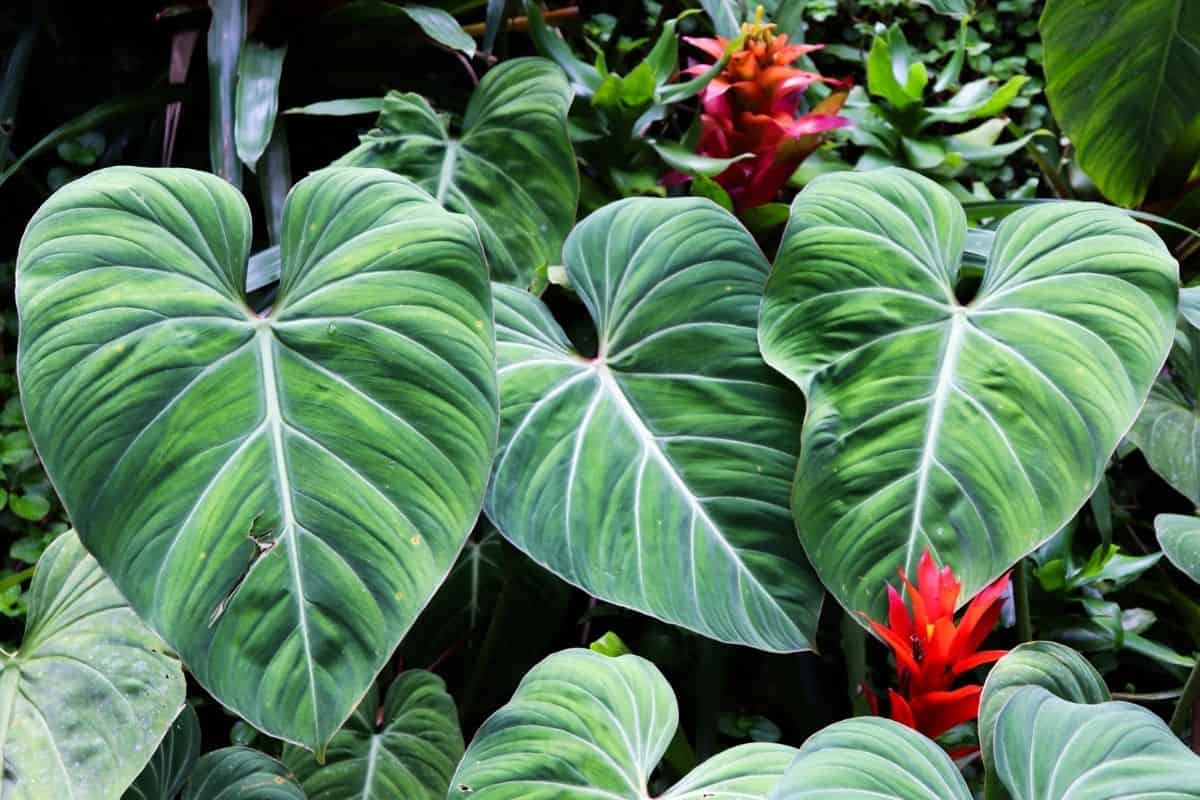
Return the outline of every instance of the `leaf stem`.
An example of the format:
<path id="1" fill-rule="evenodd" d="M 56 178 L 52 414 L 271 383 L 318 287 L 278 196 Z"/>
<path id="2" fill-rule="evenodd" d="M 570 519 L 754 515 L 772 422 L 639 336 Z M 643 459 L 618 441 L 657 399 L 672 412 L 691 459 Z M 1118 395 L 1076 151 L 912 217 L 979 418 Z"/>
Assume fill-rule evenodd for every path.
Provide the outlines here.
<path id="1" fill-rule="evenodd" d="M 1028 642 L 1033 640 L 1033 633 L 1030 610 L 1029 585 L 1028 573 L 1026 560 L 1022 559 L 1017 565 L 1014 571 L 1013 586 L 1014 603 L 1016 616 L 1016 628 L 1017 638 L 1020 643 Z"/>
<path id="2" fill-rule="evenodd" d="M 1193 750 L 1200 753 L 1200 658 L 1193 668 L 1184 686 L 1182 694 L 1176 706 L 1169 723 L 1172 731 L 1178 735 L 1183 735 L 1190 718 L 1192 725 L 1192 734 L 1190 743 Z"/>
<path id="3" fill-rule="evenodd" d="M 849 701 L 854 716 L 865 716 L 871 713 L 866 694 L 866 630 L 856 622 L 850 612 L 843 612 L 841 625 L 842 647 L 846 664 Z"/>

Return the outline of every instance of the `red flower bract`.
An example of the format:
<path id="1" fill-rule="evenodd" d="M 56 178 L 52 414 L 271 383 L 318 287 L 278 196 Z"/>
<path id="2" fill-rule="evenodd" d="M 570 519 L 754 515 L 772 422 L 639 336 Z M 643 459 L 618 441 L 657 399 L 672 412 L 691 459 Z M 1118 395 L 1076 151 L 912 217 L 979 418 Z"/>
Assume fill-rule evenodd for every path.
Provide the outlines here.
<path id="1" fill-rule="evenodd" d="M 1005 650 L 978 650 L 999 619 L 1003 596 L 1009 584 L 1008 573 L 988 586 L 974 598 L 956 625 L 953 614 L 962 587 L 949 566 L 939 570 L 927 550 L 919 563 L 917 586 L 913 586 L 902 569 L 899 575 L 908 593 L 911 612 L 895 587 L 888 586 L 889 610 L 888 626 L 870 620 L 871 627 L 893 651 L 899 676 L 899 691 L 889 690 L 892 719 L 914 728 L 932 738 L 978 716 L 981 686 L 973 684 L 952 688 L 958 678 L 976 667 L 993 662 L 1005 655 Z"/>
<path id="2" fill-rule="evenodd" d="M 743 24 L 744 44 L 702 92 L 701 133 L 697 153 L 716 158 L 731 158 L 743 155 L 753 156 L 736 162 L 714 179 L 729 193 L 739 211 L 771 202 L 804 158 L 819 146 L 822 133 L 851 124 L 850 120 L 836 115 L 846 99 L 846 84 L 790 66 L 802 55 L 820 49 L 821 45 L 788 45 L 786 35 L 775 35 L 774 25 L 759 22 Z M 807 114 L 795 116 L 805 90 L 816 81 L 833 84 L 839 88 Z M 725 38 L 689 38 L 685 40 L 718 61 L 730 44 Z M 701 63 L 685 71 L 689 74 L 701 74 L 711 65 Z"/>

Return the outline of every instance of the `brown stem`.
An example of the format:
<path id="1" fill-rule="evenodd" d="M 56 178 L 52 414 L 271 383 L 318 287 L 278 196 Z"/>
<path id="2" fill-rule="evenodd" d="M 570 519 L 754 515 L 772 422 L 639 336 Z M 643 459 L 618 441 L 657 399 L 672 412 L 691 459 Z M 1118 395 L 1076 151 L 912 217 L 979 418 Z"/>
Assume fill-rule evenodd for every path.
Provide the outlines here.
<path id="1" fill-rule="evenodd" d="M 543 16 L 546 23 L 551 26 L 558 26 L 574 20 L 580 18 L 581 14 L 578 6 L 570 6 L 562 8 L 546 11 Z M 523 16 L 509 18 L 506 25 L 506 31 L 527 31 L 529 26 L 528 18 Z M 464 25 L 463 30 L 473 37 L 482 37 L 486 29 L 486 24 L 481 22 Z"/>

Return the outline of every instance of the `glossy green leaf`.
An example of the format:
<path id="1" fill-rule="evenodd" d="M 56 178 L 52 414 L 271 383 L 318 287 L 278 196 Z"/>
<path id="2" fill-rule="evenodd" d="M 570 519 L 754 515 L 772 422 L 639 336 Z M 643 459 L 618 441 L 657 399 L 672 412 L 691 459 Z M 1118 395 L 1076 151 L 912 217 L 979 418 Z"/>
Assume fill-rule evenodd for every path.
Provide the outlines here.
<path id="1" fill-rule="evenodd" d="M 238 159 L 235 137 L 237 77 L 241 51 L 246 37 L 247 0 L 208 0 L 212 15 L 207 36 L 209 91 L 209 147 L 212 170 L 236 187 L 241 187 L 241 165 Z"/>
<path id="2" fill-rule="evenodd" d="M 261 752 L 246 747 L 235 746 L 214 751 L 203 756 L 198 760 L 180 800 L 231 800 L 243 798 L 255 800 L 318 800 L 314 798 L 308 799 L 296 780 L 279 761 Z"/>
<path id="3" fill-rule="evenodd" d="M 815 734 L 806 742 L 778 785 L 770 795 L 768 800 L 858 800 L 971 800 L 972 796 L 960 773 L 942 747 L 910 728 L 881 717 L 856 717 L 833 724 Z"/>
<path id="4" fill-rule="evenodd" d="M 985 682 L 980 704 L 978 728 L 984 764 L 990 780 L 994 769 L 994 762 L 991 742 L 997 719 L 1004 706 L 1017 690 L 1025 686 L 1040 686 L 1060 698 L 1074 702 L 1088 704 L 1108 702 L 1111 698 L 1103 678 L 1087 660 L 1072 648 L 1054 642 L 1036 641 L 1019 645 L 993 666 Z"/>
<path id="5" fill-rule="evenodd" d="M 717 34 L 722 37 L 729 39 L 736 37 L 740 31 L 742 22 L 742 5 L 741 0 L 700 0 L 700 4 L 710 19 Z"/>
<path id="6" fill-rule="evenodd" d="M 374 687 L 346 724 L 331 741 L 324 765 L 318 764 L 311 753 L 295 747 L 284 748 L 283 761 L 295 775 L 309 800 L 335 800 L 342 797 L 360 800 L 444 800 L 451 776 L 463 753 L 464 745 L 454 701 L 449 695 L 441 678 L 422 670 L 412 670 L 402 673 L 392 684 L 381 709 L 378 692 Z"/>
<path id="7" fill-rule="evenodd" d="M 476 734 L 452 779 L 448 800 L 646 800 L 647 781 L 663 755 L 678 725 L 678 706 L 670 685 L 652 663 L 635 655 L 612 657 L 576 648 L 556 653 L 535 666 L 524 678 L 510 702 L 488 719 Z M 778 744 L 754 743 L 724 751 L 704 762 L 658 798 L 662 800 L 705 798 L 712 800 L 763 800 L 795 755 L 795 749 Z"/>
<path id="8" fill-rule="evenodd" d="M 363 114 L 376 114 L 382 111 L 384 104 L 384 97 L 368 97 L 366 98 L 353 98 L 318 102 L 285 110 L 282 114 L 289 115 L 344 116 L 351 116 Z"/>
<path id="9" fill-rule="evenodd" d="M 488 73 L 470 99 L 459 137 L 452 137 L 441 119 L 421 95 L 390 92 L 376 129 L 364 136 L 360 145 L 337 162 L 344 165 L 382 167 L 412 178 L 449 209 L 468 214 L 478 225 L 494 280 L 528 287 L 538 270 L 557 263 L 562 242 L 573 222 L 579 193 L 579 178 L 565 120 L 572 93 L 560 71 L 549 60 L 525 58 L 505 62 Z"/>
<path id="10" fill-rule="evenodd" d="M 123 800 L 174 800 L 182 789 L 200 754 L 201 736 L 200 724 L 192 705 L 186 705 L 173 723 L 147 765 L 123 796 Z"/>
<path id="11" fill-rule="evenodd" d="M 938 123 L 963 123 L 973 119 L 992 117 L 1002 113 L 1018 95 L 1025 83 L 1029 80 L 1027 76 L 1015 76 L 997 88 L 991 79 L 980 79 L 964 85 L 945 105 L 932 107 L 925 109 L 926 118 L 922 123 L 922 128 Z"/>
<path id="12" fill-rule="evenodd" d="M 1188 0 L 1048 0 L 1040 22 L 1045 55 L 1046 91 L 1054 117 L 1074 144 L 1079 165 L 1110 200 L 1125 206 L 1140 205 L 1162 159 L 1195 118 L 1200 107 L 1200 5 Z"/>
<path id="13" fill-rule="evenodd" d="M 273 48 L 251 41 L 242 48 L 238 70 L 235 103 L 235 141 L 238 158 L 253 171 L 271 139 L 278 109 L 279 87 L 287 46 Z"/>
<path id="14" fill-rule="evenodd" d="M 475 40 L 465 31 L 452 14 L 443 9 L 428 6 L 411 4 L 401 6 L 401 10 L 413 20 L 430 39 L 447 48 L 463 53 L 469 58 L 475 57 L 476 49 Z"/>
<path id="15" fill-rule="evenodd" d="M 1125 702 L 1108 702 L 1092 706 L 1065 701 L 1038 685 L 1018 689 L 1001 709 L 995 725 L 994 754 L 997 775 L 1014 800 L 1123 800 L 1129 798 L 1151 798 L 1155 800 L 1190 800 L 1200 796 L 1200 757 L 1193 753 L 1151 711 Z"/>
<path id="16" fill-rule="evenodd" d="M 1161 514 L 1156 517 L 1154 522 L 1159 545 L 1171 563 L 1194 581 L 1200 584 L 1200 519 L 1192 516 L 1169 514 Z"/>
<path id="17" fill-rule="evenodd" d="M 36 214 L 25 234 L 18 261 L 21 393 L 35 443 L 81 536 L 137 611 L 179 652 L 199 682 L 229 708 L 271 735 L 319 749 L 349 716 L 396 645 L 447 573 L 476 518 L 494 448 L 497 418 L 490 293 L 477 237 L 469 219 L 446 212 L 411 182 L 381 170 L 328 169 L 304 179 L 293 190 L 284 209 L 281 284 L 270 314 L 254 314 L 244 299 L 251 222 L 245 202 L 231 186 L 203 172 L 118 167 L 91 174 L 57 192 Z"/>
<path id="18" fill-rule="evenodd" d="M 970 13 L 970 7 L 967 0 L 918 0 L 918 2 L 931 8 L 938 13 L 958 18 L 965 16 Z"/>
<path id="19" fill-rule="evenodd" d="M 750 158 L 755 158 L 754 154 L 744 154 L 730 158 L 717 158 L 700 155 L 676 143 L 668 142 L 650 141 L 651 146 L 667 166 L 679 172 L 689 175 L 701 175 L 712 177 L 720 174 L 736 162 Z"/>
<path id="20" fill-rule="evenodd" d="M 1154 384 L 1149 397 L 1128 437 L 1143 454 L 1152 470 L 1183 495 L 1196 507 L 1200 507 L 1200 409 L 1197 405 L 1200 388 L 1200 333 L 1189 319 L 1196 306 L 1197 289 L 1182 289 L 1180 295 L 1180 314 L 1168 369 Z"/>
<path id="21" fill-rule="evenodd" d="M 547 25 L 543 16 L 541 0 L 524 0 L 524 6 L 528 21 L 530 35 L 539 53 L 554 62 L 566 75 L 571 84 L 572 89 L 581 97 L 590 97 L 595 94 L 603 81 L 603 77 L 598 69 L 591 64 L 577 58 L 557 30 Z"/>
<path id="22" fill-rule="evenodd" d="M 754 241 L 734 217 L 706 200 L 635 198 L 608 205 L 582 222 L 567 240 L 563 255 L 569 282 L 584 301 L 599 334 L 598 356 L 590 359 L 577 354 L 546 306 L 529 292 L 496 287 L 498 351 L 503 402 L 501 442 L 486 503 L 487 514 L 506 537 L 540 563 L 591 594 L 720 640 L 781 652 L 809 649 L 823 593 L 807 566 L 788 511 L 788 489 L 795 464 L 802 398 L 761 362 L 755 342 L 755 316 L 768 267 Z"/>
<path id="23" fill-rule="evenodd" d="M 955 299 L 967 228 L 961 206 L 944 188 L 911 172 L 889 169 L 870 173 L 830 175 L 815 179 L 796 200 L 764 298 L 759 335 L 765 359 L 804 389 L 808 404 L 792 506 L 806 551 L 822 580 L 846 608 L 883 619 L 886 587 L 900 567 L 912 576 L 924 550 L 954 569 L 962 582 L 964 602 L 1068 522 L 1092 493 L 1113 450 L 1136 416 L 1167 353 L 1176 314 L 1177 266 L 1156 234 L 1111 207 L 1059 202 L 1023 209 L 1000 223 L 978 293 L 966 306 Z"/>
<path id="24" fill-rule="evenodd" d="M 886 32 L 876 35 L 868 55 L 867 66 L 868 89 L 871 95 L 883 98 L 900 110 L 921 102 L 927 81 L 927 73 L 922 61 L 909 61 L 907 43 L 899 27 L 893 27 Z"/>
<path id="25" fill-rule="evenodd" d="M 72 532 L 58 537 L 39 559 L 29 594 L 27 622 L 23 641 L 15 653 L 0 652 L 0 762 L 4 763 L 2 791 L 5 800 L 116 799 L 132 783 L 152 756 L 184 702 L 185 682 L 180 662 L 166 651 L 161 641 L 144 626 Z"/>

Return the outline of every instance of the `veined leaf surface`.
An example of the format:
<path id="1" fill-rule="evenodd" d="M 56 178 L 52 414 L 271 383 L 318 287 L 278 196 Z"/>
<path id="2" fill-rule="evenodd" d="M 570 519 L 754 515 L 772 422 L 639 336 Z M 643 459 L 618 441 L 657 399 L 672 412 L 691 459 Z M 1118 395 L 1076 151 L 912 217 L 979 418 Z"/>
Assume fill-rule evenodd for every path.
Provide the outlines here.
<path id="1" fill-rule="evenodd" d="M 490 518 L 509 540 L 560 576 L 599 597 L 718 639 L 773 651 L 809 649 L 823 595 L 797 541 L 787 504 L 799 435 L 801 396 L 764 365 L 756 348 L 755 321 L 767 265 L 753 239 L 731 215 L 704 199 L 636 199 L 613 203 L 584 220 L 570 235 L 563 252 L 567 273 L 596 324 L 600 348 L 595 359 L 578 355 L 545 305 L 528 292 L 496 286 L 502 409 L 501 444 L 485 506 Z"/>
<path id="2" fill-rule="evenodd" d="M 1156 800 L 1192 800 L 1200 796 L 1200 759 L 1151 711 L 1125 702 L 1109 702 L 1096 705 L 1077 704 L 1059 698 L 1039 686 L 1028 686 L 1017 690 L 1004 706 L 997 718 L 993 748 L 996 772 L 1014 800 L 1097 800 L 1101 798 L 1152 798 Z"/>
<path id="3" fill-rule="evenodd" d="M 965 305 L 955 298 L 967 221 L 960 205 L 944 188 L 909 171 L 892 170 L 824 176 L 812 182 L 796 200 L 761 308 L 760 342 L 766 361 L 794 380 L 807 394 L 808 406 L 792 505 L 805 549 L 822 580 L 846 608 L 883 619 L 887 581 L 901 568 L 913 577 L 923 550 L 953 568 L 963 583 L 963 603 L 1067 523 L 1095 488 L 1110 455 L 1138 413 L 1169 350 L 1176 313 L 1178 267 L 1154 232 L 1110 207 L 1079 203 L 1046 204 L 1018 211 L 1000 224 L 978 294 Z"/>
<path id="4" fill-rule="evenodd" d="M 1200 517 L 1170 514 L 1161 514 L 1156 517 L 1154 522 L 1158 541 L 1163 551 L 1172 564 L 1195 581 L 1200 584 Z"/>
<path id="5" fill-rule="evenodd" d="M 180 800 L 229 800 L 233 798 L 244 798 L 256 800 L 309 800 L 294 778 L 279 761 L 261 752 L 247 747 L 236 746 L 224 748 L 205 754 L 197 762 Z"/>
<path id="6" fill-rule="evenodd" d="M 376 128 L 364 136 L 360 145 L 337 162 L 341 165 L 383 167 L 413 179 L 450 210 L 468 214 L 477 223 L 494 280 L 527 288 L 534 281 L 536 273 L 558 263 L 562 242 L 573 224 L 579 193 L 578 171 L 567 131 L 567 114 L 572 94 L 564 75 L 552 62 L 537 57 L 508 60 L 487 73 L 470 99 L 459 137 L 452 137 L 445 122 L 420 94 L 391 92 L 386 98 Z"/>
<path id="7" fill-rule="evenodd" d="M 675 733 L 678 723 L 678 707 L 669 683 L 652 663 L 633 654 L 613 658 L 587 650 L 573 649 L 553 654 L 529 671 L 511 701 L 489 718 L 477 733 L 451 781 L 449 800 L 647 800 L 647 781 Z M 795 755 L 796 749 L 779 744 L 755 743 L 732 748 L 707 760 L 658 798 L 662 800 L 705 798 L 712 800 L 763 800 Z"/>
<path id="8" fill-rule="evenodd" d="M 120 168 L 98 171 L 60 190 L 37 212 L 23 239 L 18 265 L 20 387 L 34 441 L 83 540 L 136 610 L 177 650 L 197 679 L 227 707 L 274 736 L 319 749 L 349 716 L 396 645 L 448 571 L 477 515 L 494 449 L 497 411 L 490 291 L 477 237 L 469 219 L 447 212 L 411 182 L 382 170 L 332 169 L 316 173 L 295 186 L 284 209 L 281 283 L 275 307 L 264 317 L 251 312 L 243 296 L 251 220 L 241 195 L 211 175 L 185 170 Z"/>
<path id="9" fill-rule="evenodd" d="M 309 800 L 352 798 L 359 800 L 444 800 L 452 774 L 464 750 L 457 710 L 441 678 L 427 671 L 413 670 L 402 673 L 390 686 L 381 710 L 379 694 L 374 687 L 331 742 L 323 765 L 316 762 L 311 753 L 297 747 L 286 746 L 282 761 L 294 773 Z"/>
<path id="10" fill-rule="evenodd" d="M 199 720 L 193 707 L 188 703 L 178 715 L 146 766 L 134 782 L 122 796 L 123 800 L 173 800 L 178 796 L 200 755 L 201 735 Z"/>
<path id="11" fill-rule="evenodd" d="M 4 764 L 0 793 L 6 800 L 61 800 L 67 798 L 114 800 L 131 784 L 150 759 L 184 702 L 185 680 L 180 663 L 141 622 L 72 531 L 55 539 L 38 561 L 29 596 L 27 623 L 23 641 L 15 653 L 0 652 L 0 764 Z"/>
<path id="12" fill-rule="evenodd" d="M 957 767 L 941 747 L 918 732 L 891 720 L 878 717 L 857 717 L 835 723 L 816 733 L 806 742 L 768 800 L 859 800 L 971 800 L 972 796 Z"/>

